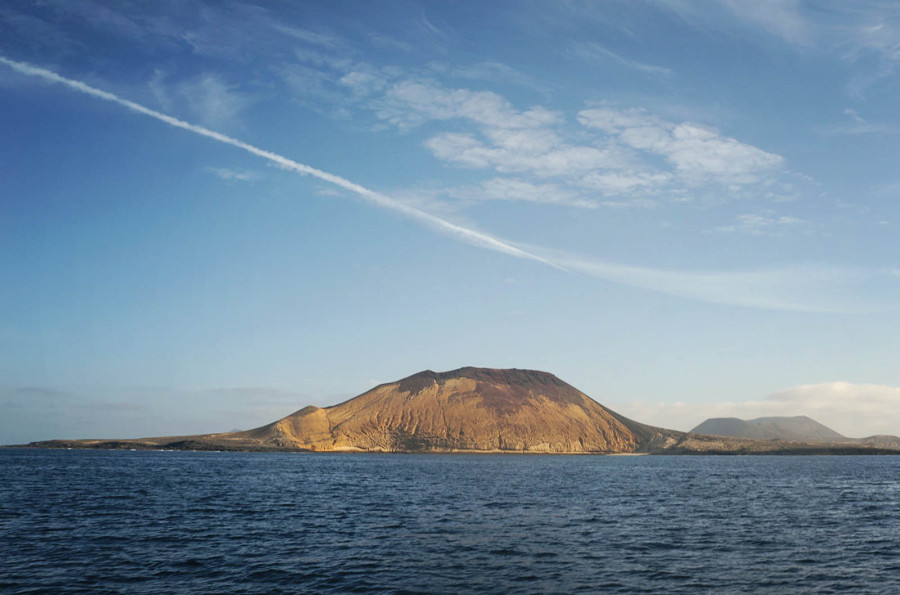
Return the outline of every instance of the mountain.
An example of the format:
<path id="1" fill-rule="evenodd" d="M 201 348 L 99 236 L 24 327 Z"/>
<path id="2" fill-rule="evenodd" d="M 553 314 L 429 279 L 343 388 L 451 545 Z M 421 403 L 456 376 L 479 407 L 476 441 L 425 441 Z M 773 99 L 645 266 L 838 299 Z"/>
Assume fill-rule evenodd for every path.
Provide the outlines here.
<path id="1" fill-rule="evenodd" d="M 689 433 L 761 440 L 778 440 L 799 442 L 837 443 L 850 441 L 849 439 L 806 416 L 794 417 L 764 417 L 745 421 L 737 418 L 714 418 L 708 419 L 690 431 Z"/>
<path id="2" fill-rule="evenodd" d="M 668 435 L 665 431 L 638 423 L 609 410 L 550 373 L 530 370 L 467 367 L 447 372 L 424 371 L 395 382 L 383 384 L 343 403 L 325 408 L 310 406 L 265 426 L 245 431 L 195 436 L 106 441 L 52 441 L 32 444 L 38 446 L 121 448 L 238 449 L 394 452 L 452 452 L 627 453 L 637 452 Z"/>
<path id="3" fill-rule="evenodd" d="M 503 370 L 468 367 L 444 373 L 424 371 L 399 381 L 380 385 L 357 397 L 329 408 L 307 407 L 271 424 L 248 431 L 220 436 L 219 440 L 255 442 L 262 445 L 320 451 L 482 451 L 619 453 L 636 451 L 652 437 L 653 429 L 615 414 L 555 376 L 545 372 L 513 369 Z"/>
<path id="4" fill-rule="evenodd" d="M 267 425 L 249 430 L 205 435 L 112 440 L 55 440 L 30 443 L 29 447 L 72 448 L 208 450 L 253 450 L 359 452 L 466 452 L 644 454 L 829 454 L 900 453 L 900 440 L 884 435 L 862 441 L 825 443 L 819 438 L 798 442 L 784 439 L 766 440 L 680 432 L 644 425 L 611 411 L 553 375 L 542 371 L 467 367 L 447 372 L 424 371 L 395 382 L 383 384 L 343 403 L 325 408 L 309 406 Z M 797 427 L 813 427 L 797 421 Z"/>

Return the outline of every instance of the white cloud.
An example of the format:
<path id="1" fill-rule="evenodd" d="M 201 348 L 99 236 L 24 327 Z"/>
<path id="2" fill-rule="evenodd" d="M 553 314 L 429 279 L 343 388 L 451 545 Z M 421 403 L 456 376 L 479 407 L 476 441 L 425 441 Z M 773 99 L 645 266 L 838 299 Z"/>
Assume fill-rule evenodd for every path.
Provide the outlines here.
<path id="1" fill-rule="evenodd" d="M 559 269 L 559 265 L 547 259 L 517 247 L 490 234 L 456 224 L 341 177 L 295 161 L 284 156 L 263 149 L 201 126 L 186 122 L 76 80 L 60 76 L 54 72 L 5 58 L 0 55 L 0 62 L 20 73 L 62 85 L 72 90 L 111 102 L 169 125 L 241 150 L 266 160 L 286 170 L 303 175 L 308 175 L 332 185 L 356 194 L 374 206 L 394 211 L 478 247 L 537 262 Z"/>
<path id="2" fill-rule="evenodd" d="M 431 62 L 428 67 L 433 73 L 465 79 L 494 82 L 500 81 L 521 86 L 534 88 L 538 86 L 537 82 L 528 76 L 506 64 L 495 61 L 486 61 L 467 65 L 459 65 L 440 62 Z"/>
<path id="3" fill-rule="evenodd" d="M 716 130 L 693 122 L 671 122 L 640 109 L 595 108 L 582 110 L 576 120 L 585 127 L 574 130 L 565 114 L 537 105 L 521 109 L 496 92 L 448 86 L 434 80 L 434 76 L 533 84 L 504 63 L 488 61 L 460 67 L 432 61 L 426 69 L 417 71 L 387 66 L 377 67 L 356 59 L 348 45 L 312 37 L 302 31 L 294 38 L 319 47 L 295 47 L 295 62 L 274 66 L 284 83 L 300 101 L 336 117 L 350 117 L 354 108 L 366 107 L 382 122 L 407 133 L 430 123 L 424 145 L 438 159 L 452 165 L 485 172 L 490 176 L 505 175 L 537 185 L 551 181 L 578 199 L 554 201 L 558 205 L 644 206 L 661 202 L 714 201 L 772 194 L 752 190 L 754 184 L 777 185 L 785 174 L 783 158 L 722 134 Z M 590 48 L 595 57 L 652 73 L 665 71 L 595 45 Z"/>
<path id="4" fill-rule="evenodd" d="M 113 103 L 166 124 L 244 151 L 292 172 L 313 177 L 330 185 L 358 195 L 372 205 L 399 213 L 460 240 L 481 248 L 540 263 L 557 269 L 579 272 L 615 282 L 687 298 L 719 303 L 759 308 L 830 312 L 847 310 L 847 306 L 841 299 L 840 291 L 868 280 L 882 273 L 842 269 L 793 268 L 744 273 L 726 272 L 694 272 L 629 266 L 590 260 L 566 254 L 554 254 L 534 248 L 524 249 L 488 233 L 455 223 L 334 174 L 317 169 L 212 130 L 186 122 L 76 80 L 66 78 L 48 70 L 0 57 L 0 62 L 20 73 L 64 86 L 74 91 Z M 495 183 L 494 195 L 508 197 L 517 189 L 525 195 L 541 191 L 532 185 L 506 181 Z"/>
<path id="5" fill-rule="evenodd" d="M 755 308 L 830 313 L 876 309 L 878 304 L 849 303 L 845 294 L 848 287 L 858 287 L 868 280 L 877 277 L 885 280 L 886 275 L 880 271 L 801 266 L 751 271 L 699 271 L 633 266 L 588 259 L 575 255 L 557 253 L 546 257 L 566 269 L 614 282 L 689 299 Z"/>
<path id="6" fill-rule="evenodd" d="M 801 4 L 798 0 L 756 0 L 752 2 L 748 2 L 741 0 L 722 0 L 739 18 L 758 25 L 770 33 L 781 38 L 790 43 L 802 45 L 810 45 L 813 41 L 813 31 L 812 23 L 801 15 L 799 11 Z"/>
<path id="7" fill-rule="evenodd" d="M 251 181 L 259 177 L 256 173 L 244 170 L 236 170 L 225 168 L 207 167 L 206 170 L 223 180 L 230 181 Z"/>
<path id="8" fill-rule="evenodd" d="M 604 107 L 581 110 L 578 115 L 578 119 L 581 124 L 588 127 L 598 129 L 610 134 L 618 134 L 627 129 L 652 126 L 661 126 L 661 120 L 650 115 L 644 109 L 634 108 L 620 110 Z"/>
<path id="9" fill-rule="evenodd" d="M 866 122 L 859 114 L 856 110 L 850 108 L 844 109 L 844 114 L 850 117 L 854 121 L 859 124 L 865 124 Z"/>
<path id="10" fill-rule="evenodd" d="M 300 63 L 277 66 L 277 72 L 283 83 L 298 101 L 315 109 L 324 109 L 332 112 L 343 105 L 346 91 L 350 89 L 355 95 L 360 93 L 361 87 L 348 85 L 342 81 L 339 74 L 316 67 Z"/>
<path id="11" fill-rule="evenodd" d="M 159 105 L 165 110 L 173 110 L 180 106 L 188 110 L 193 117 L 210 126 L 231 126 L 237 121 L 241 112 L 252 103 L 252 98 L 239 90 L 236 86 L 227 84 L 217 75 L 208 73 L 186 81 L 170 82 L 163 71 L 157 70 L 149 84 L 150 89 Z"/>
<path id="12" fill-rule="evenodd" d="M 738 29 L 761 30 L 802 50 L 834 55 L 859 66 L 847 85 L 848 94 L 861 99 L 867 88 L 878 81 L 893 75 L 900 60 L 900 9 L 895 1 L 846 2 L 839 0 L 822 1 L 813 6 L 799 0 L 719 0 L 718 4 L 726 8 L 724 15 L 708 3 L 700 3 L 687 0 L 661 0 L 662 5 L 678 13 L 685 22 L 691 22 L 705 29 L 709 27 L 731 31 Z"/>
<path id="13" fill-rule="evenodd" d="M 236 86 L 226 84 L 217 75 L 207 74 L 194 80 L 183 83 L 178 86 L 178 92 L 185 98 L 194 114 L 202 121 L 211 125 L 226 125 L 234 122 L 239 114 L 250 102 L 246 96 L 238 91 Z"/>
<path id="14" fill-rule="evenodd" d="M 385 84 L 384 79 L 371 73 L 358 71 L 354 70 L 338 79 L 341 84 L 350 88 L 358 95 L 368 95 L 384 88 Z"/>
<path id="15" fill-rule="evenodd" d="M 454 191 L 460 198 L 478 200 L 492 200 L 519 201 L 540 204 L 547 204 L 564 205 L 582 208 L 598 208 L 598 202 L 583 197 L 555 184 L 537 184 L 514 178 L 501 178 L 497 177 L 483 182 L 477 187 L 463 188 Z"/>
<path id="16" fill-rule="evenodd" d="M 507 145 L 504 139 L 499 143 L 486 144 L 470 134 L 452 133 L 437 134 L 424 144 L 438 158 L 466 167 L 477 169 L 485 169 L 492 168 L 501 173 L 519 173 L 526 172 L 540 178 L 584 175 L 595 170 L 619 166 L 621 161 L 610 152 L 591 147 L 558 144 L 547 150 L 541 150 L 537 143 L 522 142 L 519 148 Z M 527 131 L 518 131 L 518 137 L 524 140 L 533 136 Z"/>
<path id="17" fill-rule="evenodd" d="M 606 196 L 632 195 L 643 190 L 661 187 L 668 183 L 671 179 L 671 175 L 665 172 L 653 173 L 644 173 L 633 171 L 629 172 L 592 173 L 585 176 L 581 181 L 585 187 L 595 189 L 599 191 Z"/>
<path id="18" fill-rule="evenodd" d="M 786 229 L 801 227 L 806 225 L 805 221 L 796 217 L 786 216 L 770 216 L 754 214 L 744 214 L 736 217 L 735 223 L 729 225 L 716 228 L 716 231 L 729 233 L 734 232 L 741 232 L 753 235 L 781 235 Z"/>
<path id="19" fill-rule="evenodd" d="M 608 403 L 612 409 L 630 418 L 653 425 L 687 431 L 709 418 L 718 417 L 736 417 L 744 420 L 770 416 L 793 416 L 806 415 L 848 437 L 865 437 L 878 434 L 900 435 L 900 387 L 842 382 L 828 382 L 819 384 L 803 385 L 778 391 L 761 400 L 736 402 L 690 403 L 679 402 L 673 403 L 660 402 Z"/>
<path id="20" fill-rule="evenodd" d="M 755 191 L 756 196 L 770 196 L 785 175 L 784 158 L 719 133 L 713 128 L 690 122 L 672 122 L 642 110 L 598 107 L 580 111 L 576 120 L 586 129 L 572 133 L 561 114 L 537 105 L 521 112 L 496 92 L 449 89 L 431 81 L 405 80 L 393 83 L 373 105 L 379 118 L 405 131 L 429 122 L 454 121 L 454 130 L 435 133 L 423 143 L 436 158 L 456 166 L 514 176 L 536 184 L 555 177 L 555 183 L 580 199 L 555 201 L 559 205 L 646 205 L 662 199 L 683 202 L 689 189 L 694 197 L 724 197 L 741 195 L 746 186 L 766 186 L 766 192 Z"/>
<path id="21" fill-rule="evenodd" d="M 278 23 L 280 24 L 273 24 L 272 28 L 286 35 L 295 39 L 309 44 L 332 49 L 339 47 L 343 45 L 343 40 L 336 36 L 326 33 L 312 31 L 298 27 L 293 27 Z"/>
<path id="22" fill-rule="evenodd" d="M 655 76 L 672 74 L 671 69 L 648 64 L 629 58 L 623 56 L 606 48 L 599 44 L 593 43 L 580 43 L 572 45 L 570 52 L 575 55 L 595 62 L 612 63 L 618 64 L 627 68 L 643 72 L 649 75 Z"/>
<path id="23" fill-rule="evenodd" d="M 896 125 L 889 123 L 871 122 L 866 120 L 854 109 L 846 108 L 843 113 L 850 119 L 849 123 L 845 122 L 825 127 L 818 127 L 817 132 L 824 135 L 841 135 L 856 136 L 873 134 L 874 135 L 891 135 L 899 133 Z"/>
<path id="24" fill-rule="evenodd" d="M 410 128 L 429 120 L 463 119 L 494 128 L 532 128 L 544 126 L 558 122 L 560 117 L 557 113 L 539 106 L 525 111 L 517 111 L 501 95 L 488 91 L 473 91 L 466 89 L 447 89 L 432 83 L 416 81 L 401 81 L 391 86 L 387 91 L 377 111 L 379 117 L 401 128 Z"/>
<path id="25" fill-rule="evenodd" d="M 587 127 L 602 130 L 633 149 L 662 156 L 675 166 L 675 172 L 689 183 L 700 183 L 711 180 L 731 184 L 750 184 L 759 182 L 764 176 L 776 174 L 784 163 L 784 158 L 719 134 L 715 129 L 692 123 L 672 123 L 635 109 L 618 111 L 610 108 L 594 108 L 579 112 L 579 121 Z"/>

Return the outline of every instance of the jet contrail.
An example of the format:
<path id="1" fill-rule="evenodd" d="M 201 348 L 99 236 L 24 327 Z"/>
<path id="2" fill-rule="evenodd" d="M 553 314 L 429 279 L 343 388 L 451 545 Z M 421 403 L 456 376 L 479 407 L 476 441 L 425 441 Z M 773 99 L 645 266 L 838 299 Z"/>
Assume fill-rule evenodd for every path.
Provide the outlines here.
<path id="1" fill-rule="evenodd" d="M 359 195 L 371 203 L 383 208 L 393 210 L 420 221 L 475 245 L 519 258 L 535 261 L 562 270 L 567 269 L 549 260 L 516 247 L 491 235 L 458 225 L 372 190 L 339 176 L 312 167 L 195 124 L 186 122 L 76 80 L 70 79 L 48 70 L 0 56 L 0 62 L 23 74 L 40 78 L 50 82 L 62 84 L 76 91 L 117 104 L 165 123 L 243 150 L 272 162 L 286 169 L 302 174 L 309 175 Z"/>
<path id="2" fill-rule="evenodd" d="M 114 103 L 168 124 L 243 150 L 294 172 L 311 176 L 354 193 L 376 206 L 398 212 L 473 245 L 512 256 L 537 262 L 564 271 L 581 273 L 613 282 L 689 299 L 755 308 L 817 312 L 846 312 L 860 309 L 845 306 L 842 293 L 849 286 L 857 286 L 876 277 L 894 279 L 897 273 L 846 269 L 825 269 L 804 267 L 750 272 L 699 272 L 627 266 L 583 259 L 570 254 L 556 253 L 543 257 L 515 246 L 494 236 L 455 224 L 341 177 L 292 160 L 198 125 L 186 122 L 78 81 L 61 76 L 51 71 L 0 56 L 0 62 L 23 74 L 60 84 L 79 92 Z"/>

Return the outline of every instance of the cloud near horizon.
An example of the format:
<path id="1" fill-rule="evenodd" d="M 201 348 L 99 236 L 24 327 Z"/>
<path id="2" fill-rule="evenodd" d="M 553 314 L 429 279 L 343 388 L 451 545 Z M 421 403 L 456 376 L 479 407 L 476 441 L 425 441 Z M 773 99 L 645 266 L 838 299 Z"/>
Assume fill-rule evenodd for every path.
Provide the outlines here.
<path id="1" fill-rule="evenodd" d="M 728 401 L 700 403 L 670 402 L 632 402 L 604 403 L 615 411 L 643 423 L 684 431 L 689 431 L 707 419 L 719 417 L 736 417 L 745 420 L 770 416 L 807 416 L 848 437 L 859 438 L 881 434 L 900 435 L 900 387 L 838 381 L 798 386 L 777 391 L 760 400 L 737 402 Z"/>
<path id="2" fill-rule="evenodd" d="M 322 399 L 303 392 L 288 391 L 264 387 L 236 387 L 189 390 L 171 388 L 101 387 L 61 389 L 40 387 L 0 388 L 0 444 L 20 444 L 33 441 L 55 439 L 96 438 L 110 439 L 170 435 L 189 435 L 249 429 L 271 423 L 308 405 L 328 405 Z M 338 402 L 345 399 L 345 395 L 333 395 L 331 400 Z"/>

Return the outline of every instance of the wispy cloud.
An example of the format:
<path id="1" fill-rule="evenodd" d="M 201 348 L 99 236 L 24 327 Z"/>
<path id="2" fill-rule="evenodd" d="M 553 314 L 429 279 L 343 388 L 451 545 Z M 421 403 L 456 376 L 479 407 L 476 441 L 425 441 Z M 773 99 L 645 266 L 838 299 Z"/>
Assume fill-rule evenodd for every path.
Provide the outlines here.
<path id="1" fill-rule="evenodd" d="M 574 44 L 571 46 L 570 53 L 593 62 L 612 63 L 653 76 L 663 75 L 667 76 L 672 74 L 671 69 L 644 63 L 636 60 L 625 57 L 595 42 Z"/>
<path id="2" fill-rule="evenodd" d="M 841 292 L 866 280 L 873 274 L 852 270 L 797 268 L 752 272 L 696 272 L 621 265 L 533 248 L 524 249 L 487 233 L 454 223 L 341 177 L 312 167 L 206 128 L 186 122 L 76 80 L 67 78 L 45 69 L 0 57 L 0 62 L 20 73 L 65 86 L 70 89 L 116 104 L 169 125 L 242 150 L 290 171 L 310 176 L 357 195 L 373 205 L 399 213 L 460 240 L 479 247 L 543 264 L 558 269 L 578 272 L 614 282 L 683 297 L 717 303 L 760 308 L 831 312 L 852 309 L 841 299 Z M 453 114 L 458 109 L 472 109 L 469 102 L 497 110 L 502 121 L 508 124 L 507 130 L 530 129 L 531 122 L 554 121 L 555 116 L 538 110 L 526 114 L 510 112 L 506 104 L 492 96 L 461 94 L 461 108 L 456 100 L 449 100 L 439 108 Z M 484 192 L 494 194 L 494 198 L 503 199 L 515 192 L 534 195 L 544 190 L 527 182 L 500 180 L 483 185 Z M 727 139 L 721 142 L 729 147 L 732 143 Z M 749 151 L 739 146 L 737 151 Z M 707 135 L 707 139 L 718 139 Z"/>
<path id="3" fill-rule="evenodd" d="M 253 102 L 252 97 L 240 91 L 237 86 L 227 84 L 217 74 L 208 73 L 186 80 L 171 83 L 163 71 L 157 71 L 149 83 L 149 87 L 156 100 L 163 109 L 172 110 L 181 107 L 205 124 L 212 126 L 233 126 L 239 119 L 240 113 Z"/>
<path id="4" fill-rule="evenodd" d="M 494 176 L 481 182 L 479 191 L 470 186 L 446 189 L 445 197 L 452 200 L 492 199 L 581 208 L 614 207 L 645 207 L 656 202 L 720 201 L 741 196 L 769 197 L 797 195 L 782 157 L 724 135 L 710 127 L 690 122 L 673 122 L 639 109 L 617 109 L 605 106 L 581 110 L 576 120 L 584 127 L 574 132 L 564 114 L 538 105 L 520 110 L 496 92 L 447 87 L 429 78 L 373 72 L 369 70 L 351 72 L 342 79 L 379 119 L 407 133 L 426 123 L 444 123 L 449 131 L 433 133 L 423 144 L 437 158 L 454 166 L 487 172 Z M 537 187 L 553 191 L 542 198 L 533 190 Z M 669 164 L 661 168 L 660 156 Z"/>
<path id="5" fill-rule="evenodd" d="M 801 3 L 797 0 L 759 0 L 755 2 L 744 2 L 740 0 L 720 0 L 742 20 L 758 25 L 771 34 L 781 38 L 790 43 L 804 45 L 811 45 L 814 41 L 813 24 L 806 18 L 802 16 L 799 10 Z"/>
<path id="6" fill-rule="evenodd" d="M 485 61 L 469 65 L 454 66 L 438 63 L 431 63 L 431 68 L 441 73 L 447 74 L 458 78 L 489 81 L 493 82 L 500 81 L 527 87 L 534 87 L 538 84 L 530 77 L 506 64 L 496 61 Z"/>
<path id="7" fill-rule="evenodd" d="M 896 125 L 887 123 L 871 122 L 865 119 L 854 109 L 848 108 L 843 111 L 850 122 L 846 121 L 829 126 L 819 128 L 815 131 L 825 136 L 836 135 L 856 136 L 867 135 L 894 135 L 900 133 L 900 130 Z"/>
<path id="8" fill-rule="evenodd" d="M 256 427 L 269 423 L 310 404 L 325 406 L 343 399 L 336 395 L 313 397 L 306 393 L 263 387 L 213 388 L 202 390 L 185 390 L 162 387 L 93 386 L 68 388 L 64 391 L 45 388 L 17 389 L 0 388 L 0 411 L 8 410 L 11 415 L 0 414 L 0 444 L 21 443 L 37 440 L 64 438 L 121 438 L 125 437 L 198 434 Z M 170 412 L 175 409 L 180 412 L 175 420 Z"/>
<path id="9" fill-rule="evenodd" d="M 344 45 L 343 39 L 332 34 L 323 32 L 313 31 L 298 27 L 289 26 L 279 23 L 274 23 L 271 28 L 294 39 L 310 44 L 331 49 Z"/>
<path id="10" fill-rule="evenodd" d="M 235 170 L 227 168 L 208 167 L 205 169 L 220 179 L 228 181 L 251 181 L 259 177 L 256 173 L 244 170 Z"/>
<path id="11" fill-rule="evenodd" d="M 496 92 L 446 85 L 447 79 L 502 81 L 534 86 L 525 76 L 502 62 L 489 61 L 463 65 L 429 62 L 425 69 L 368 64 L 348 41 L 332 33 L 292 28 L 264 19 L 268 27 L 297 41 L 287 58 L 279 56 L 270 67 L 292 98 L 317 111 L 338 118 L 354 118 L 361 109 L 370 111 L 382 123 L 408 133 L 429 122 L 436 129 L 423 144 L 435 157 L 450 165 L 484 171 L 489 177 L 481 183 L 485 190 L 477 194 L 485 199 L 517 200 L 512 188 L 521 188 L 520 202 L 580 208 L 646 206 L 657 202 L 720 201 L 743 197 L 795 193 L 783 179 L 788 174 L 783 157 L 740 141 L 708 126 L 690 121 L 670 121 L 643 110 L 628 110 L 604 106 L 581 110 L 576 119 L 582 128 L 573 128 L 571 115 L 539 105 L 518 107 Z M 592 59 L 608 61 L 651 74 L 664 74 L 667 70 L 631 58 L 594 43 L 580 49 L 591 53 Z M 545 201 L 529 190 L 551 184 L 555 190 Z M 449 189 L 445 198 L 457 199 L 472 187 Z M 228 101 L 211 102 L 209 113 L 228 106 Z M 766 185 L 766 193 L 752 186 Z M 423 21 L 424 31 L 432 28 Z"/>
<path id="12" fill-rule="evenodd" d="M 894 1 L 874 0 L 859 2 L 826 1 L 813 6 L 797 0 L 762 0 L 751 2 L 740 0 L 719 0 L 717 4 L 725 8 L 724 12 L 710 9 L 709 3 L 699 3 L 686 0 L 662 0 L 661 5 L 678 13 L 684 20 L 702 26 L 734 31 L 742 29 L 760 30 L 804 51 L 834 55 L 845 61 L 859 66 L 847 83 L 847 93 L 853 97 L 862 100 L 868 87 L 894 74 L 900 61 L 900 6 Z"/>
<path id="13" fill-rule="evenodd" d="M 866 281 L 876 277 L 885 279 L 885 273 L 846 268 L 799 266 L 751 271 L 697 271 L 633 266 L 582 258 L 576 255 L 554 254 L 550 258 L 567 269 L 614 282 L 689 299 L 714 303 L 766 309 L 829 313 L 860 311 L 880 308 L 879 303 L 864 304 L 857 300 L 848 299 L 847 291 L 860 288 Z"/>
<path id="14" fill-rule="evenodd" d="M 45 69 L 0 57 L 0 62 L 23 74 L 38 77 L 46 81 L 64 85 L 69 88 L 119 105 L 167 124 L 245 151 L 274 163 L 287 170 L 319 179 L 358 195 L 374 205 L 398 212 L 472 244 L 520 258 L 536 261 L 560 269 L 557 264 L 521 249 L 490 235 L 458 225 L 415 208 L 341 177 L 292 160 L 198 125 L 191 124 L 75 80 L 67 78 Z"/>
<path id="15" fill-rule="evenodd" d="M 485 181 L 477 185 L 454 188 L 444 191 L 444 195 L 448 195 L 461 202 L 489 200 L 526 202 L 538 204 L 552 204 L 591 209 L 599 207 L 597 202 L 583 197 L 565 188 L 553 183 L 535 183 L 520 179 L 507 177 L 496 177 Z"/>
<path id="16" fill-rule="evenodd" d="M 580 144 L 568 140 L 577 136 L 566 131 L 563 115 L 537 106 L 520 112 L 497 94 L 463 89 L 450 90 L 422 81 L 394 86 L 379 105 L 377 115 L 403 130 L 431 121 L 460 120 L 476 127 L 473 132 L 439 132 L 424 142 L 435 157 L 457 166 L 528 178 L 531 185 L 553 178 L 571 200 L 543 202 L 572 206 L 592 207 L 625 200 L 644 205 L 650 197 L 684 200 L 687 190 L 696 195 L 736 196 L 755 185 L 757 197 L 788 193 L 784 158 L 724 135 L 710 127 L 690 122 L 672 122 L 639 109 L 589 108 L 578 113 L 578 122 L 585 128 L 578 136 Z M 522 195 L 522 201 L 535 202 L 528 193 Z M 662 168 L 659 156 L 669 165 Z M 509 182 L 510 188 L 519 182 Z"/>
<path id="17" fill-rule="evenodd" d="M 750 184 L 758 182 L 763 176 L 775 172 L 785 164 L 782 157 L 722 135 L 716 130 L 706 126 L 688 122 L 676 123 L 651 115 L 640 109 L 618 110 L 603 107 L 584 110 L 579 113 L 579 121 L 587 127 L 597 129 L 616 137 L 619 141 L 636 150 L 662 156 L 674 166 L 676 173 L 691 183 L 714 180 L 729 184 Z"/>
<path id="18" fill-rule="evenodd" d="M 788 173 L 783 157 L 724 135 L 714 128 L 697 123 L 670 121 L 641 109 L 617 109 L 606 105 L 579 111 L 577 121 L 585 128 L 573 135 L 563 114 L 537 105 L 521 111 L 495 92 L 447 88 L 432 80 L 416 79 L 395 81 L 369 103 L 377 117 L 402 130 L 409 130 L 428 122 L 446 122 L 455 130 L 433 134 L 424 144 L 436 158 L 458 166 L 529 177 L 531 182 L 556 177 L 570 194 L 581 194 L 580 199 L 557 204 L 598 206 L 597 194 L 605 198 L 626 196 L 638 200 L 669 194 L 682 201 L 685 190 L 704 191 L 711 185 L 725 186 L 728 195 L 736 195 L 743 189 L 754 185 L 767 187 L 764 197 L 783 182 Z M 474 128 L 470 131 L 460 131 L 459 123 Z M 669 165 L 660 167 L 659 156 Z"/>
<path id="19" fill-rule="evenodd" d="M 193 112 L 199 116 L 201 120 L 212 125 L 220 125 L 233 122 L 244 108 L 250 103 L 250 99 L 243 94 L 238 92 L 236 87 L 225 83 L 217 75 L 209 74 L 179 85 L 179 91 L 191 107 Z"/>
<path id="20" fill-rule="evenodd" d="M 727 233 L 738 232 L 746 233 L 752 235 L 781 235 L 788 229 L 806 228 L 806 222 L 799 218 L 788 216 L 772 216 L 753 214 L 744 214 L 736 217 L 735 222 L 729 225 L 717 227 L 716 231 Z"/>
<path id="21" fill-rule="evenodd" d="M 508 129 L 527 129 L 557 122 L 560 116 L 553 111 L 538 107 L 523 111 L 516 110 L 501 95 L 488 91 L 473 91 L 466 89 L 446 89 L 432 82 L 407 80 L 396 83 L 389 88 L 377 112 L 379 117 L 401 128 L 409 128 L 430 120 L 466 119 L 486 126 Z"/>

